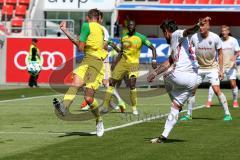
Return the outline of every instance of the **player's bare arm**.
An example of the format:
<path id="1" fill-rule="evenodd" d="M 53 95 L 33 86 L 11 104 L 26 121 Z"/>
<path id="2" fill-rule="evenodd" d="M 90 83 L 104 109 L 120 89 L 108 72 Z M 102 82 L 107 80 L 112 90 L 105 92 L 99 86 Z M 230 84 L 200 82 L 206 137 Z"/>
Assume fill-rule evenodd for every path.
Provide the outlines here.
<path id="1" fill-rule="evenodd" d="M 195 33 L 199 30 L 200 26 L 205 24 L 206 22 L 211 20 L 211 18 L 210 17 L 206 17 L 198 20 L 200 21 L 195 25 L 189 28 L 184 30 L 183 35 L 185 37 L 186 37 Z"/>
<path id="2" fill-rule="evenodd" d="M 108 41 L 108 45 L 111 46 L 119 55 L 121 53 L 121 49 L 117 47 L 117 46 L 114 42 L 110 41 Z"/>
<path id="3" fill-rule="evenodd" d="M 73 35 L 67 30 L 67 26 L 66 21 L 63 21 L 62 23 L 61 21 L 60 28 L 64 33 L 72 42 L 73 43 L 76 45 L 79 51 L 83 51 L 85 46 L 85 43 L 80 41 Z"/>
<path id="4" fill-rule="evenodd" d="M 220 80 L 223 80 L 224 78 L 223 65 L 223 55 L 222 48 L 221 48 L 219 49 L 218 50 L 218 56 L 219 70 L 219 74 Z"/>
<path id="5" fill-rule="evenodd" d="M 155 77 L 160 74 L 168 70 L 172 64 L 173 62 L 171 58 L 169 57 L 170 58 L 166 61 L 162 63 L 154 70 L 148 75 L 147 80 L 148 82 L 152 82 Z"/>
<path id="6" fill-rule="evenodd" d="M 149 47 L 152 51 L 152 57 L 153 55 L 152 62 L 152 68 L 155 69 L 157 68 L 156 53 L 156 48 L 152 45 L 149 46 Z"/>

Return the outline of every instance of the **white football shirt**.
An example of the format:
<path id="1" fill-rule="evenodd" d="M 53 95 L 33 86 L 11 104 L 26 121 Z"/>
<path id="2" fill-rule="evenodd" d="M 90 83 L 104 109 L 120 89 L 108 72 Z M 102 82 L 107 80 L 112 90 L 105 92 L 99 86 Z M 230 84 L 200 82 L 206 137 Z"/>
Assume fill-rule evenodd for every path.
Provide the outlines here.
<path id="1" fill-rule="evenodd" d="M 190 42 L 193 46 L 195 48 L 195 52 L 198 62 L 200 70 L 201 69 L 217 69 L 218 67 L 218 63 L 216 59 L 217 57 L 217 50 L 222 48 L 222 43 L 220 37 L 216 34 L 212 32 L 209 32 L 208 36 L 206 38 L 202 38 L 201 34 L 199 33 L 195 33 L 191 38 Z"/>

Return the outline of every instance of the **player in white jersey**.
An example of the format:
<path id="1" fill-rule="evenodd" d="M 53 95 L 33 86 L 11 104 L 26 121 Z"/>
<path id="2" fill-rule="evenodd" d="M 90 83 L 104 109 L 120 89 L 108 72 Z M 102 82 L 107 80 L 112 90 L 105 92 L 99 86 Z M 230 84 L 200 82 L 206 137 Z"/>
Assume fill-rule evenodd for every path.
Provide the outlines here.
<path id="1" fill-rule="evenodd" d="M 200 32 L 193 35 L 190 40 L 191 44 L 195 49 L 195 53 L 199 64 L 198 79 L 198 84 L 202 83 L 203 79 L 206 77 L 211 84 L 214 91 L 223 107 L 225 113 L 224 117 L 224 121 L 228 121 L 232 120 L 232 118 L 228 108 L 228 104 L 225 95 L 221 92 L 220 85 L 220 80 L 224 79 L 223 66 L 223 62 L 222 43 L 220 37 L 216 34 L 212 32 L 209 31 L 210 26 L 209 21 L 203 25 L 200 26 Z M 188 111 L 186 115 L 181 118 L 181 120 L 187 120 L 191 119 L 192 115 L 192 109 L 195 104 L 195 94 L 194 96 L 190 97 L 188 101 L 189 101 L 188 106 Z M 218 56 L 218 62 L 217 60 L 216 56 L 217 58 Z"/>
<path id="2" fill-rule="evenodd" d="M 230 85 L 232 90 L 233 102 L 233 106 L 234 108 L 238 108 L 239 107 L 238 100 L 238 88 L 236 84 L 237 71 L 236 66 L 236 60 L 239 55 L 240 51 L 239 45 L 237 41 L 234 37 L 230 36 L 230 31 L 228 26 L 224 25 L 221 28 L 221 38 L 222 42 L 223 58 L 224 73 L 226 74 L 228 80 L 230 81 Z M 211 86 L 210 85 L 209 90 L 208 100 L 206 106 L 207 108 L 211 107 L 212 101 L 213 95 L 214 97 L 214 92 Z"/>
<path id="3" fill-rule="evenodd" d="M 102 82 L 105 87 L 108 87 L 109 83 L 109 78 L 111 74 L 110 66 L 109 61 L 110 56 L 111 56 L 109 52 L 108 55 L 106 59 L 104 60 L 105 70 L 103 82 Z M 105 42 L 104 47 L 107 51 L 108 49 L 108 45 L 109 45 L 115 48 L 115 47 L 117 47 L 112 45 L 116 45 L 110 41 L 109 40 L 109 36 L 110 38 L 108 30 L 102 25 L 102 29 L 104 33 L 104 44 Z M 118 105 L 121 106 L 125 107 L 125 103 L 120 96 L 117 90 L 115 89 L 113 93 L 114 93 L 114 95 L 117 99 L 118 101 Z M 85 100 L 83 100 L 80 107 L 83 110 L 88 110 L 90 108 L 89 106 Z M 103 14 L 101 11 L 99 14 L 99 23 L 102 24 L 103 22 Z M 116 108 L 113 109 L 117 109 L 120 107 L 116 106 L 111 106 Z"/>
<path id="4" fill-rule="evenodd" d="M 150 82 L 154 79 L 157 74 L 163 74 L 164 77 L 165 87 L 167 91 L 172 102 L 171 110 L 166 121 L 165 125 L 164 130 L 160 137 L 155 138 L 150 141 L 153 143 L 164 143 L 167 139 L 167 138 L 177 121 L 179 113 L 182 109 L 182 107 L 187 100 L 192 94 L 197 85 L 197 76 L 198 64 L 195 57 L 194 52 L 190 52 L 189 41 L 188 36 L 198 31 L 200 24 L 204 23 L 210 17 L 205 17 L 207 18 L 202 19 L 198 24 L 191 28 L 184 30 L 180 30 L 176 24 L 175 21 L 167 20 L 162 23 L 161 28 L 167 41 L 170 45 L 172 51 L 171 55 L 167 61 L 162 64 L 156 69 L 148 76 L 148 81 Z"/>

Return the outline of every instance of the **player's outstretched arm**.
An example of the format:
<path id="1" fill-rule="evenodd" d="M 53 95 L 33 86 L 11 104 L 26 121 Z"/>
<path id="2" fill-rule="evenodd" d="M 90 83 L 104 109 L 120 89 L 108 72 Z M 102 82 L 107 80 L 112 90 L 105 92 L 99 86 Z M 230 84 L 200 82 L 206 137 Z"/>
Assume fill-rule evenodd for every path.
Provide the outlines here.
<path id="1" fill-rule="evenodd" d="M 108 43 L 109 47 L 110 45 L 119 55 L 121 53 L 121 49 L 117 47 L 117 46 L 113 41 L 109 40 Z"/>
<path id="2" fill-rule="evenodd" d="M 80 42 L 77 38 L 68 31 L 66 21 L 63 21 L 62 23 L 61 21 L 60 28 L 64 33 L 72 42 L 73 43 L 76 45 L 79 51 L 83 51 L 85 46 L 85 43 L 84 42 Z"/>
<path id="3" fill-rule="evenodd" d="M 152 51 L 152 57 L 153 55 L 152 60 L 152 68 L 155 69 L 157 68 L 157 64 L 156 57 L 157 57 L 156 52 L 156 48 L 152 45 L 149 46 L 149 47 Z"/>
<path id="4" fill-rule="evenodd" d="M 184 30 L 183 35 L 185 37 L 186 37 L 195 33 L 199 30 L 200 26 L 205 24 L 206 23 L 212 19 L 210 17 L 207 17 L 199 19 L 198 23 L 195 25 L 189 28 Z"/>
<path id="5" fill-rule="evenodd" d="M 170 58 L 166 61 L 162 63 L 148 75 L 147 80 L 148 82 L 152 82 L 155 77 L 160 74 L 163 73 L 169 69 L 173 62 L 171 57 L 168 57 Z"/>

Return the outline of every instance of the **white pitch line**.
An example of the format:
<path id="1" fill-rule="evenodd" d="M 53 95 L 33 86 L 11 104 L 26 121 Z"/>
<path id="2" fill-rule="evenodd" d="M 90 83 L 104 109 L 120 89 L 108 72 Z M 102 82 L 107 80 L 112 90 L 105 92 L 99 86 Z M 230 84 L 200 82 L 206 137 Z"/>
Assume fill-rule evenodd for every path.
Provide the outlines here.
<path id="1" fill-rule="evenodd" d="M 63 94 L 54 94 L 56 95 L 51 95 L 39 96 L 29 97 L 23 98 L 19 98 L 7 100 L 0 100 L 0 103 L 8 102 L 17 101 L 27 100 L 41 98 L 49 97 L 54 96 L 59 96 Z"/>
<path id="2" fill-rule="evenodd" d="M 146 118 L 141 120 L 129 123 L 128 123 L 121 125 L 113 127 L 108 128 L 104 130 L 105 132 L 114 130 L 127 127 L 134 125 L 143 123 L 149 121 L 161 118 L 168 116 L 168 112 L 167 114 L 155 116 L 150 118 Z M 192 110 L 202 109 L 201 108 L 205 107 L 205 105 L 201 105 L 196 107 Z M 183 113 L 187 112 L 187 110 L 183 110 L 183 111 L 180 112 Z M 96 134 L 96 131 L 92 132 L 89 133 L 93 134 Z"/>
<path id="3" fill-rule="evenodd" d="M 113 127 L 112 127 L 105 129 L 105 133 L 106 132 L 118 129 L 127 127 L 142 123 L 156 119 L 162 118 L 167 116 L 169 114 L 163 114 L 165 115 L 160 115 L 149 118 L 141 119 L 143 120 L 136 121 Z M 33 134 L 38 135 L 63 135 L 67 134 L 67 132 L 63 133 L 65 132 L 47 133 L 49 132 L 9 132 L 11 131 L 7 132 L 1 131 L 0 134 L 20 134 L 35 135 Z M 196 107 L 192 110 L 202 109 L 201 108 L 205 107 L 205 105 L 201 105 Z M 183 111 L 180 112 L 183 113 L 187 112 L 187 110 L 183 110 Z M 90 132 L 90 134 L 96 134 L 95 130 L 94 132 Z"/>

